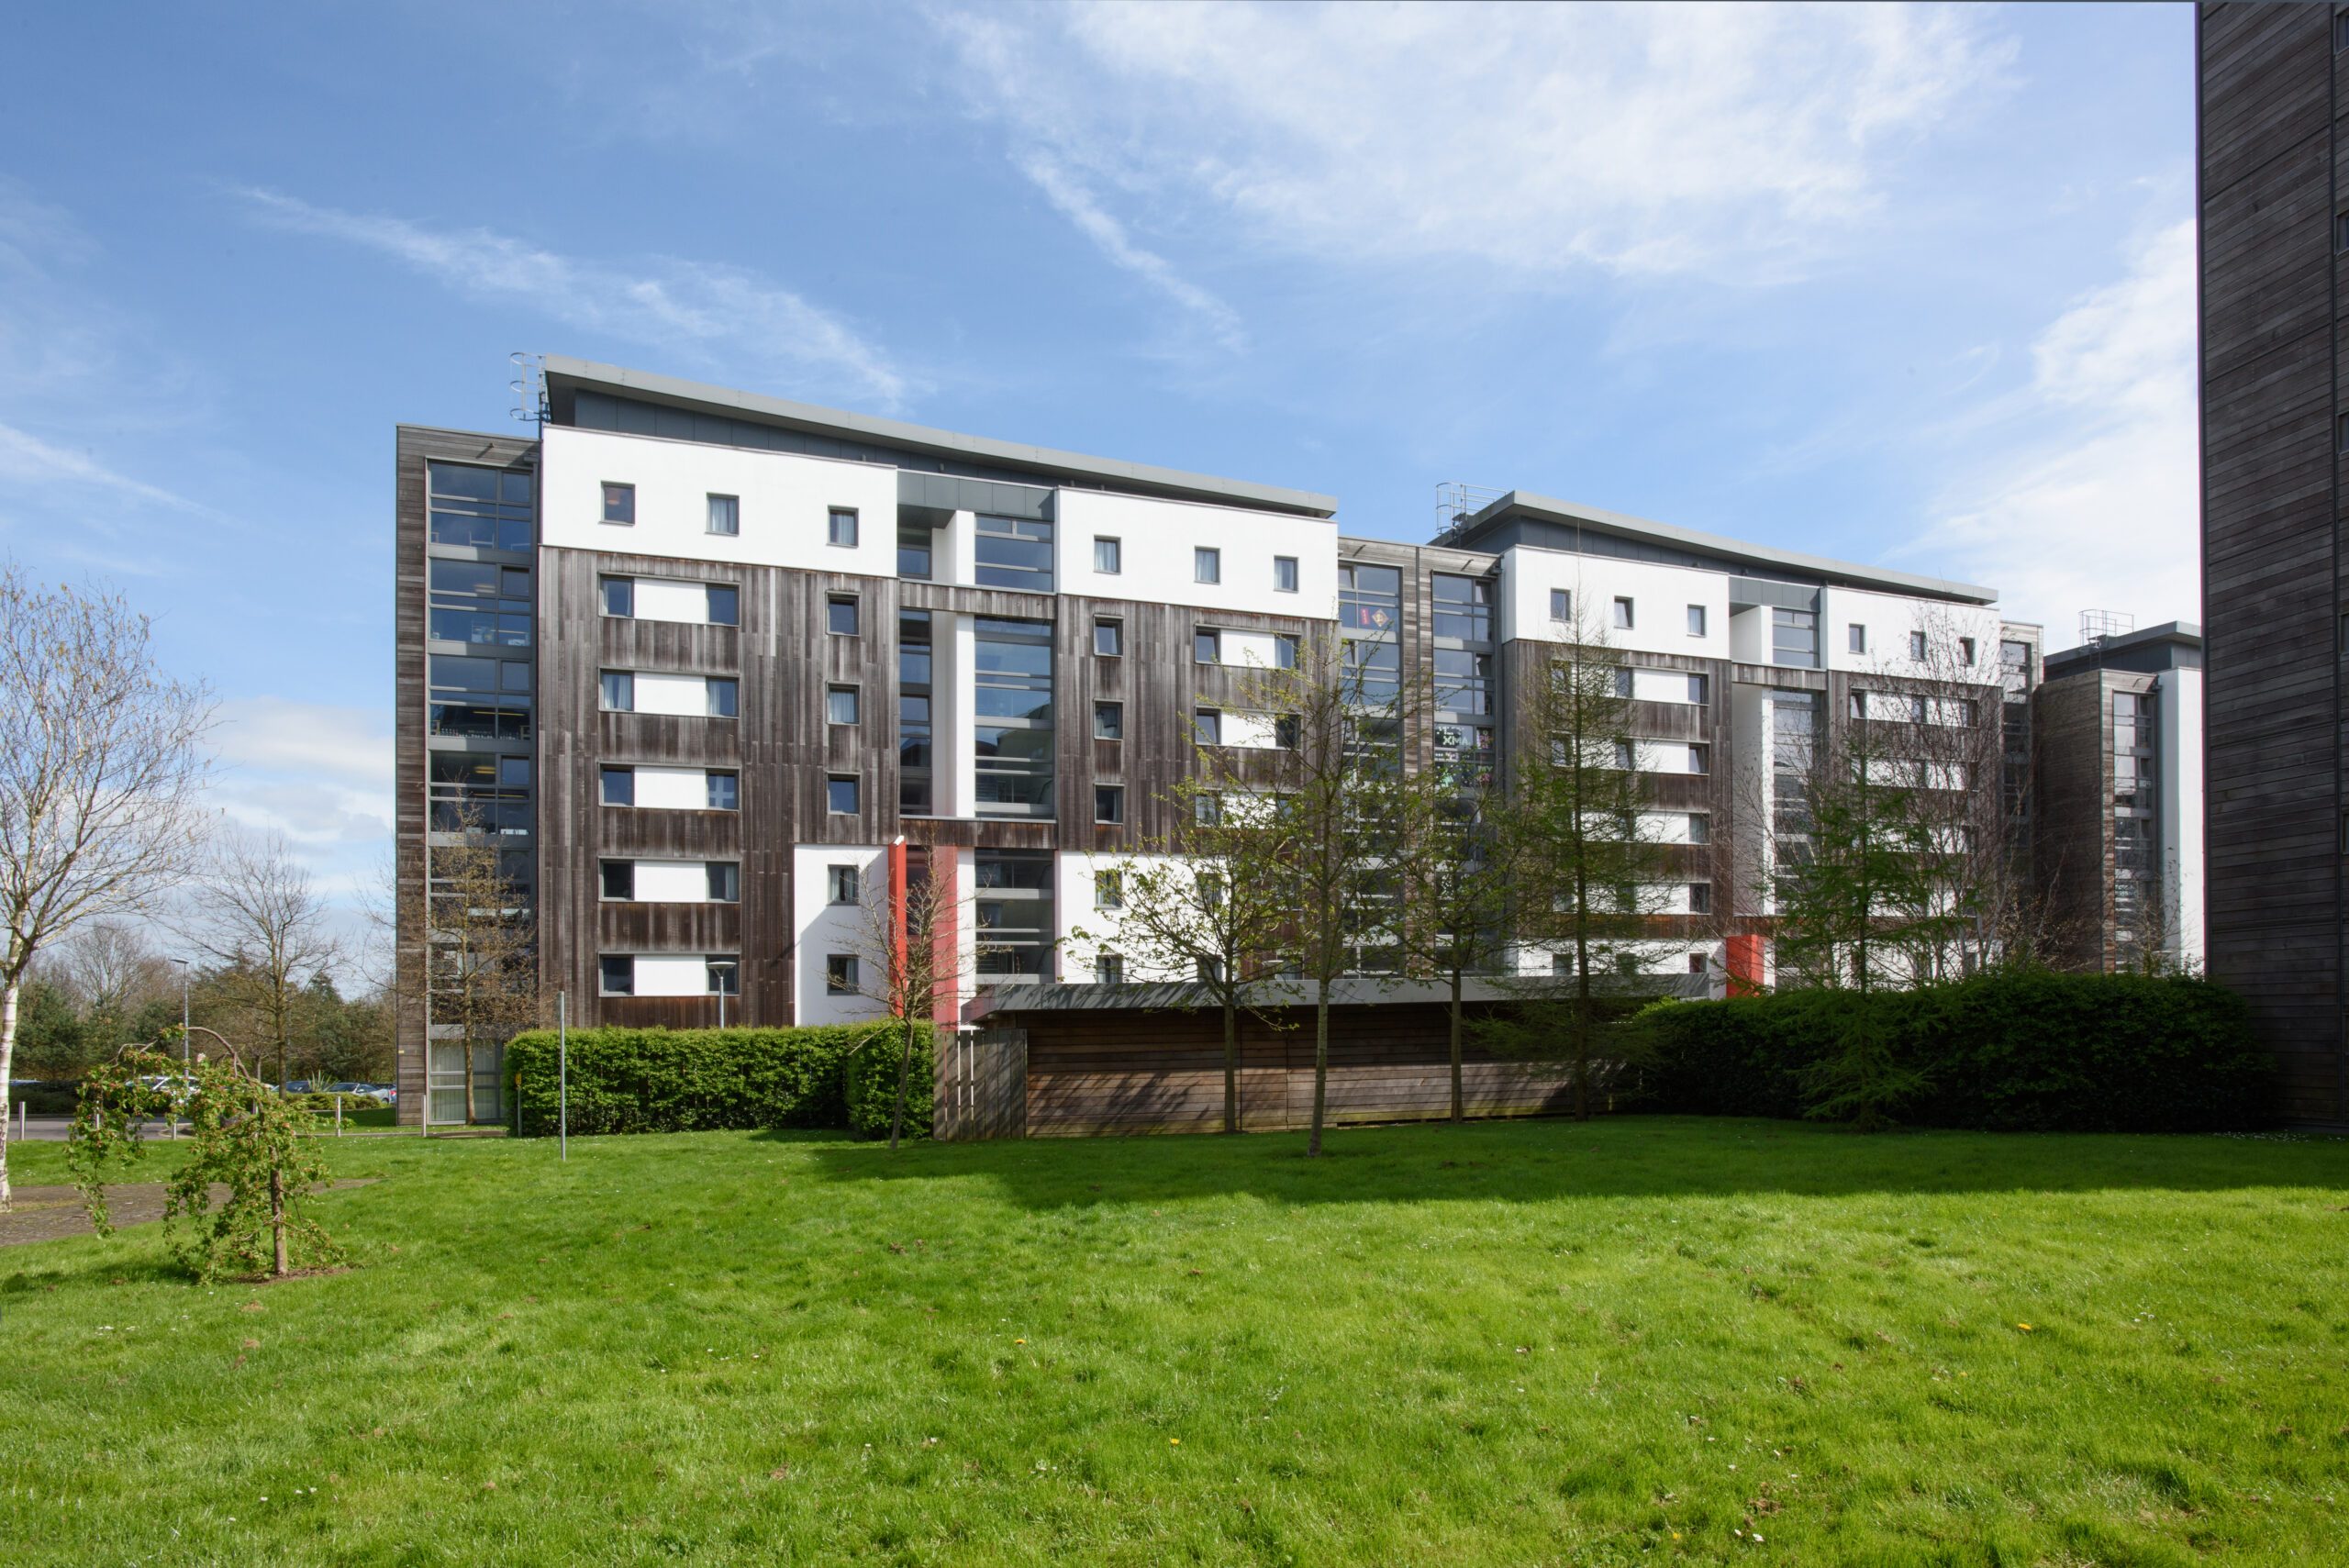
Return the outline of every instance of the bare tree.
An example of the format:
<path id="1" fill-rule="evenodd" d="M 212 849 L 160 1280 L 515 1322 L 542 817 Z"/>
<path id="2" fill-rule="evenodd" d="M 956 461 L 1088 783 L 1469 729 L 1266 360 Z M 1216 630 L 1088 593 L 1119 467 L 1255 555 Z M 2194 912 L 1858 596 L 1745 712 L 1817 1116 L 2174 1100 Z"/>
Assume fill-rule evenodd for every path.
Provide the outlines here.
<path id="1" fill-rule="evenodd" d="M 475 814 L 460 813 L 456 832 L 429 849 L 430 874 L 422 925 L 426 932 L 427 1073 L 425 1120 L 429 1121 L 431 1031 L 446 1024 L 457 1032 L 462 1058 L 464 1120 L 475 1121 L 477 1054 L 538 1022 L 540 1011 L 534 929 L 527 897 L 507 871 L 504 852 Z"/>
<path id="2" fill-rule="evenodd" d="M 963 945 L 956 918 L 959 902 L 951 881 L 929 873 L 927 868 L 909 874 L 902 896 L 884 879 L 863 888 L 841 956 L 848 968 L 827 974 L 827 986 L 839 986 L 878 1005 L 899 1036 L 900 1056 L 888 1148 L 895 1151 L 902 1136 L 913 1056 L 921 1033 L 929 1029 L 940 1008 L 954 1006 L 984 942 Z"/>
<path id="3" fill-rule="evenodd" d="M 106 1046 L 122 1043 L 122 1029 L 139 1006 L 170 990 L 170 965 L 150 947 L 140 929 L 126 920 L 92 920 L 54 949 L 61 979 L 83 1009 L 84 1020 Z"/>
<path id="4" fill-rule="evenodd" d="M 1459 767 L 1441 762 L 1408 773 L 1399 790 L 1400 889 L 1405 912 L 1398 933 L 1407 963 L 1413 971 L 1438 975 L 1448 984 L 1449 1056 L 1452 1122 L 1464 1121 L 1464 1060 L 1465 978 L 1498 970 L 1518 946 L 1510 922 L 1520 891 L 1518 881 L 1533 838 L 1507 830 L 1508 796 L 1495 797 L 1492 778 L 1464 775 Z"/>
<path id="5" fill-rule="evenodd" d="M 288 1080 L 295 1022 L 303 1009 L 305 984 L 340 961 L 341 947 L 329 927 L 328 907 L 304 867 L 294 859 L 282 833 L 233 830 L 218 837 L 195 889 L 185 935 L 217 967 L 207 987 L 249 1020 L 263 1051 L 274 1051 L 279 1084 Z"/>
<path id="6" fill-rule="evenodd" d="M 6 920 L 6 946 L 0 946 L 0 1084 L 10 1075 L 20 995 L 28 970 L 43 949 L 87 923 L 140 910 L 185 873 L 205 827 L 198 801 L 209 764 L 201 743 L 214 710 L 204 687 L 167 678 L 154 665 L 150 622 L 118 597 L 37 587 L 13 562 L 0 569 L 0 914 Z M 0 1125 L 0 1210 L 10 1204 L 6 1125 Z"/>

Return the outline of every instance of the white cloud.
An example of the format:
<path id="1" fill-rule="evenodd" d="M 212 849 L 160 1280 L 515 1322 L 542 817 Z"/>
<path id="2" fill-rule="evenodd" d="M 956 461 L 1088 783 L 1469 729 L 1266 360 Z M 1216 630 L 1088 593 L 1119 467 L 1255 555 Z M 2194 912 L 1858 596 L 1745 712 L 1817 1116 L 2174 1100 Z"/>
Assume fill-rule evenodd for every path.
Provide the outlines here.
<path id="1" fill-rule="evenodd" d="M 2082 608 L 2124 611 L 2141 626 L 2199 618 L 2199 490 L 2196 385 L 2196 261 L 2193 225 L 2186 221 L 2154 233 L 2132 250 L 2124 276 L 2075 301 L 2034 339 L 2031 384 L 1980 410 L 1957 477 L 1944 488 L 1932 526 L 1902 553 L 1946 562 L 1962 576 L 2001 588 L 2005 614 L 2046 625 L 2050 648 L 2070 647 Z"/>
<path id="2" fill-rule="evenodd" d="M 475 297 L 520 303 L 564 323 L 674 351 L 685 345 L 785 384 L 834 395 L 852 395 L 893 410 L 901 406 L 910 389 L 907 376 L 843 321 L 798 295 L 736 267 L 670 258 L 654 258 L 634 271 L 563 255 L 487 229 L 438 230 L 396 217 L 341 212 L 266 189 L 240 192 L 264 220 L 291 230 L 338 239 L 385 255 L 457 291 Z"/>
<path id="3" fill-rule="evenodd" d="M 1008 128 L 1013 161 L 1032 177 L 1038 156 L 1096 192 L 1116 192 L 1168 228 L 1196 206 L 1239 217 L 1255 244 L 1337 261 L 1471 259 L 1545 279 L 1587 265 L 1622 275 L 1697 274 L 1740 283 L 1795 275 L 1879 210 L 1881 176 L 1901 152 L 1997 93 L 2012 50 L 1978 12 L 1937 6 L 1409 6 L 1131 4 L 939 16 L 982 112 Z"/>
<path id="4" fill-rule="evenodd" d="M 386 709 L 343 706 L 265 696 L 223 702 L 212 740 L 222 764 L 217 788 L 224 811 L 240 823 L 282 831 L 316 872 L 332 873 L 354 849 L 375 850 L 392 835 L 393 749 L 391 716 Z"/>
<path id="5" fill-rule="evenodd" d="M 1115 264 L 1139 277 L 1194 316 L 1220 347 L 1234 352 L 1245 347 L 1246 336 L 1238 315 L 1218 296 L 1180 276 L 1164 258 L 1132 242 L 1123 224 L 1108 214 L 1068 172 L 1048 155 L 1031 152 L 1019 159 L 1020 171 Z"/>
<path id="6" fill-rule="evenodd" d="M 17 428 L 0 422 L 0 480 L 24 484 L 75 484 L 109 491 L 127 497 L 194 512 L 209 512 L 211 508 L 114 471 L 87 453 L 64 449 Z"/>

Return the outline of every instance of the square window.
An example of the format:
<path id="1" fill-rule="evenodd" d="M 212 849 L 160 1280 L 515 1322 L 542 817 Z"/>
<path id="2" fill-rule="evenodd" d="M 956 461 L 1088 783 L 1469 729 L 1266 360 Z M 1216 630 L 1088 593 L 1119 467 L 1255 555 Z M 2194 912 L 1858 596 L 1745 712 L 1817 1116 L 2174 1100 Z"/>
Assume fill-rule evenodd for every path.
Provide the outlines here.
<path id="1" fill-rule="evenodd" d="M 1122 872 L 1116 870 L 1096 870 L 1094 876 L 1094 906 L 1097 908 L 1112 909 L 1123 906 L 1122 885 Z"/>
<path id="2" fill-rule="evenodd" d="M 710 995 L 739 995 L 739 959 L 727 955 L 708 955 L 706 960 L 706 992 Z"/>
<path id="3" fill-rule="evenodd" d="M 1218 664 L 1221 662 L 1219 650 L 1219 633 L 1213 628 L 1198 628 L 1195 629 L 1195 662 L 1204 664 Z"/>
<path id="4" fill-rule="evenodd" d="M 707 804 L 708 810 L 739 810 L 739 782 L 737 773 L 729 772 L 710 772 L 706 774 Z"/>
<path id="5" fill-rule="evenodd" d="M 1551 973 L 1555 976 L 1570 976 L 1573 972 L 1573 957 L 1571 953 L 1564 952 L 1553 952 L 1550 956 Z"/>
<path id="6" fill-rule="evenodd" d="M 1635 608 L 1633 599 L 1626 596 L 1618 596 L 1613 599 L 1613 626 L 1620 629 L 1630 629 L 1635 627 Z"/>
<path id="7" fill-rule="evenodd" d="M 1700 706 L 1709 702 L 1709 675 L 1702 673 L 1692 673 L 1687 676 L 1687 701 Z"/>
<path id="8" fill-rule="evenodd" d="M 858 959 L 852 954 L 832 953 L 826 956 L 826 989 L 828 995 L 855 995 L 858 989 L 859 974 Z"/>
<path id="9" fill-rule="evenodd" d="M 1107 985 L 1118 985 L 1124 984 L 1124 963 L 1122 955 L 1112 952 L 1104 952 L 1097 955 L 1094 967 L 1096 984 Z"/>
<path id="10" fill-rule="evenodd" d="M 1275 556 L 1274 561 L 1275 587 L 1277 592 L 1295 593 L 1299 592 L 1299 562 L 1297 558 L 1286 556 Z"/>
<path id="11" fill-rule="evenodd" d="M 528 787 L 531 781 L 531 762 L 529 758 L 501 757 L 497 764 L 498 784 L 503 787 Z"/>
<path id="12" fill-rule="evenodd" d="M 735 679 L 712 677 L 706 680 L 706 711 L 709 717 L 737 717 L 739 696 L 738 684 Z"/>
<path id="13" fill-rule="evenodd" d="M 634 901 L 633 862 L 625 861 L 605 861 L 600 863 L 600 895 L 605 901 Z"/>
<path id="14" fill-rule="evenodd" d="M 1852 623 L 1847 627 L 1848 651 L 1854 653 L 1865 653 L 1866 650 L 1866 628 L 1863 624 Z"/>
<path id="15" fill-rule="evenodd" d="M 1094 711 L 1094 736 L 1097 740 L 1123 740 L 1123 703 L 1114 702 L 1096 702 Z"/>
<path id="16" fill-rule="evenodd" d="M 635 773 L 632 767 L 606 766 L 601 771 L 601 803 L 606 806 L 633 806 Z"/>
<path id="17" fill-rule="evenodd" d="M 1274 746 L 1278 749 L 1293 751 L 1299 749 L 1301 736 L 1301 721 L 1296 715 L 1279 715 L 1274 718 Z"/>
<path id="18" fill-rule="evenodd" d="M 1119 657 L 1124 653 L 1123 622 L 1119 618 L 1097 617 L 1094 624 L 1094 651 L 1097 655 L 1107 657 Z"/>
<path id="19" fill-rule="evenodd" d="M 1094 568 L 1097 573 L 1104 574 L 1120 574 L 1122 560 L 1121 539 L 1116 537 L 1096 536 L 1094 539 Z"/>
<path id="20" fill-rule="evenodd" d="M 712 494 L 707 496 L 707 531 L 714 535 L 737 536 L 740 532 L 739 497 Z"/>
<path id="21" fill-rule="evenodd" d="M 859 600 L 853 595 L 832 595 L 827 596 L 827 632 L 833 635 L 854 636 L 859 634 Z"/>
<path id="22" fill-rule="evenodd" d="M 1707 606 L 1700 605 L 1688 605 L 1687 608 L 1687 632 L 1689 636 L 1701 638 L 1707 635 Z"/>
<path id="23" fill-rule="evenodd" d="M 510 693 L 528 693 L 529 689 L 531 667 L 528 662 L 509 660 L 499 664 L 500 690 Z"/>
<path id="24" fill-rule="evenodd" d="M 602 523 L 621 526 L 632 526 L 636 520 L 635 503 L 635 485 L 629 484 L 605 483 L 602 486 Z"/>
<path id="25" fill-rule="evenodd" d="M 603 671 L 601 676 L 600 701 L 603 711 L 633 712 L 633 684 L 632 673 L 622 671 Z"/>
<path id="26" fill-rule="evenodd" d="M 1122 824 L 1124 820 L 1124 790 L 1121 786 L 1108 785 L 1097 785 L 1095 791 L 1096 803 L 1095 820 L 1102 824 Z"/>
<path id="27" fill-rule="evenodd" d="M 1922 662 L 1928 657 L 1927 634 L 1920 630 L 1909 633 L 1909 656 L 1912 661 Z"/>
<path id="28" fill-rule="evenodd" d="M 725 584 L 707 585 L 706 617 L 707 624 L 730 627 L 739 626 L 739 591 L 736 586 Z"/>
<path id="29" fill-rule="evenodd" d="M 1195 581 L 1201 584 L 1220 584 L 1220 549 L 1208 547 L 1195 547 Z"/>
<path id="30" fill-rule="evenodd" d="M 1213 708 L 1201 708 L 1195 711 L 1195 743 L 1204 745 L 1220 744 L 1220 711 Z"/>
<path id="31" fill-rule="evenodd" d="M 858 543 L 858 513 L 852 509 L 832 508 L 829 512 L 828 531 L 828 543 L 834 547 L 854 549 Z"/>
<path id="32" fill-rule="evenodd" d="M 601 579 L 602 597 L 602 612 L 605 616 L 626 618 L 633 617 L 632 601 L 633 580 L 627 577 L 608 576 Z"/>
<path id="33" fill-rule="evenodd" d="M 1693 914 L 1709 914 L 1712 909 L 1712 885 L 1709 883 L 1688 884 L 1688 899 L 1689 912 Z"/>
<path id="34" fill-rule="evenodd" d="M 706 862 L 707 901 L 718 903 L 735 903 L 740 901 L 739 862 Z"/>
<path id="35" fill-rule="evenodd" d="M 858 866 L 835 864 L 828 867 L 828 884 L 829 902 L 834 905 L 857 905 L 861 900 L 861 873 Z"/>
<path id="36" fill-rule="evenodd" d="M 1708 972 L 1708 958 L 1701 952 L 1692 951 L 1687 956 L 1687 972 L 1693 974 L 1702 974 Z"/>
<path id="37" fill-rule="evenodd" d="M 1553 622 L 1563 623 L 1570 621 L 1572 617 L 1572 595 L 1570 591 L 1562 589 L 1552 589 L 1549 595 L 1549 617 Z"/>
<path id="38" fill-rule="evenodd" d="M 599 987 L 602 995 L 623 996 L 633 995 L 633 955 L 605 954 L 599 956 Z"/>
<path id="39" fill-rule="evenodd" d="M 830 725 L 852 726 L 859 723 L 859 691 L 856 687 L 836 685 L 826 688 L 826 722 Z"/>
<path id="40" fill-rule="evenodd" d="M 827 778 L 827 801 L 829 814 L 854 816 L 859 812 L 860 781 L 856 776 L 831 775 Z"/>
<path id="41" fill-rule="evenodd" d="M 1193 799 L 1193 820 L 1201 825 L 1211 826 L 1219 825 L 1222 819 L 1220 795 L 1209 792 L 1195 795 Z"/>

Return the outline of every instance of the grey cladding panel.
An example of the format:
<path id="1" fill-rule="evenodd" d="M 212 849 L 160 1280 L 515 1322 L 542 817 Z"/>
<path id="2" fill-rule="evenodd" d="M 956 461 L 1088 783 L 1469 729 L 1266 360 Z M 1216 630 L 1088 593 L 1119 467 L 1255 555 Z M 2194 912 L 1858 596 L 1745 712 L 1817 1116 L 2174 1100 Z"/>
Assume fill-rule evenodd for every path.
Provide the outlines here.
<path id="1" fill-rule="evenodd" d="M 1819 608 L 1820 593 L 1818 589 L 1793 584 L 1770 581 L 1734 575 L 1730 581 L 1730 600 L 1732 609 L 1744 606 L 1764 606 L 1814 612 Z"/>
<path id="2" fill-rule="evenodd" d="M 899 505 L 946 512 L 965 511 L 1031 520 L 1049 520 L 1052 514 L 1052 491 L 1036 486 L 900 470 L 898 477 Z"/>

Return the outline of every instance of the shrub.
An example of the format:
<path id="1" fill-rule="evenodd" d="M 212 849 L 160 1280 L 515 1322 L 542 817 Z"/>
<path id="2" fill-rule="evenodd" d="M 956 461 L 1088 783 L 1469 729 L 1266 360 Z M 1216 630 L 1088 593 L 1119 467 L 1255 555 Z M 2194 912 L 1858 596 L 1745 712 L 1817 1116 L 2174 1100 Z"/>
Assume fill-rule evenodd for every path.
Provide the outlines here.
<path id="1" fill-rule="evenodd" d="M 894 1037 L 870 1024 L 803 1028 L 683 1030 L 613 1028 L 572 1031 L 568 1040 L 568 1111 L 570 1130 L 582 1135 L 765 1128 L 843 1128 L 850 1125 L 846 1084 L 847 1060 L 887 1051 Z M 552 1030 L 518 1035 L 507 1047 L 507 1066 L 515 1087 L 518 1131 L 526 1136 L 552 1136 L 558 1129 L 558 1040 Z M 930 1116 L 926 1076 L 919 1088 L 923 1126 Z"/>
<path id="2" fill-rule="evenodd" d="M 844 1079 L 848 1126 L 861 1137 L 887 1138 L 891 1128 L 904 1046 L 903 1036 L 892 1026 L 849 1057 Z M 928 1137 L 932 1129 L 934 1101 L 935 1046 L 933 1034 L 927 1029 L 918 1030 L 907 1085 L 903 1137 Z"/>
<path id="3" fill-rule="evenodd" d="M 1937 1127 L 2017 1130 L 2199 1131 L 2258 1127 L 2273 1120 L 2271 1062 L 2256 1042 L 2242 998 L 2208 982 L 2188 978 L 2015 972 L 1870 998 L 1871 1023 L 1903 1090 L 1898 1103 L 1884 1107 L 1903 1120 Z M 1833 1113 L 1831 1063 L 1848 1033 L 1855 995 L 1843 992 L 1802 991 L 1715 1001 L 1659 1003 L 1637 1019 L 1648 1048 L 1640 1090 L 1647 1107 L 1679 1112 L 1787 1118 Z"/>
<path id="4" fill-rule="evenodd" d="M 76 1108 L 80 1081 L 49 1081 L 17 1079 L 7 1084 L 6 1104 L 11 1112 L 19 1105 L 28 1106 L 32 1116 L 72 1116 Z"/>

